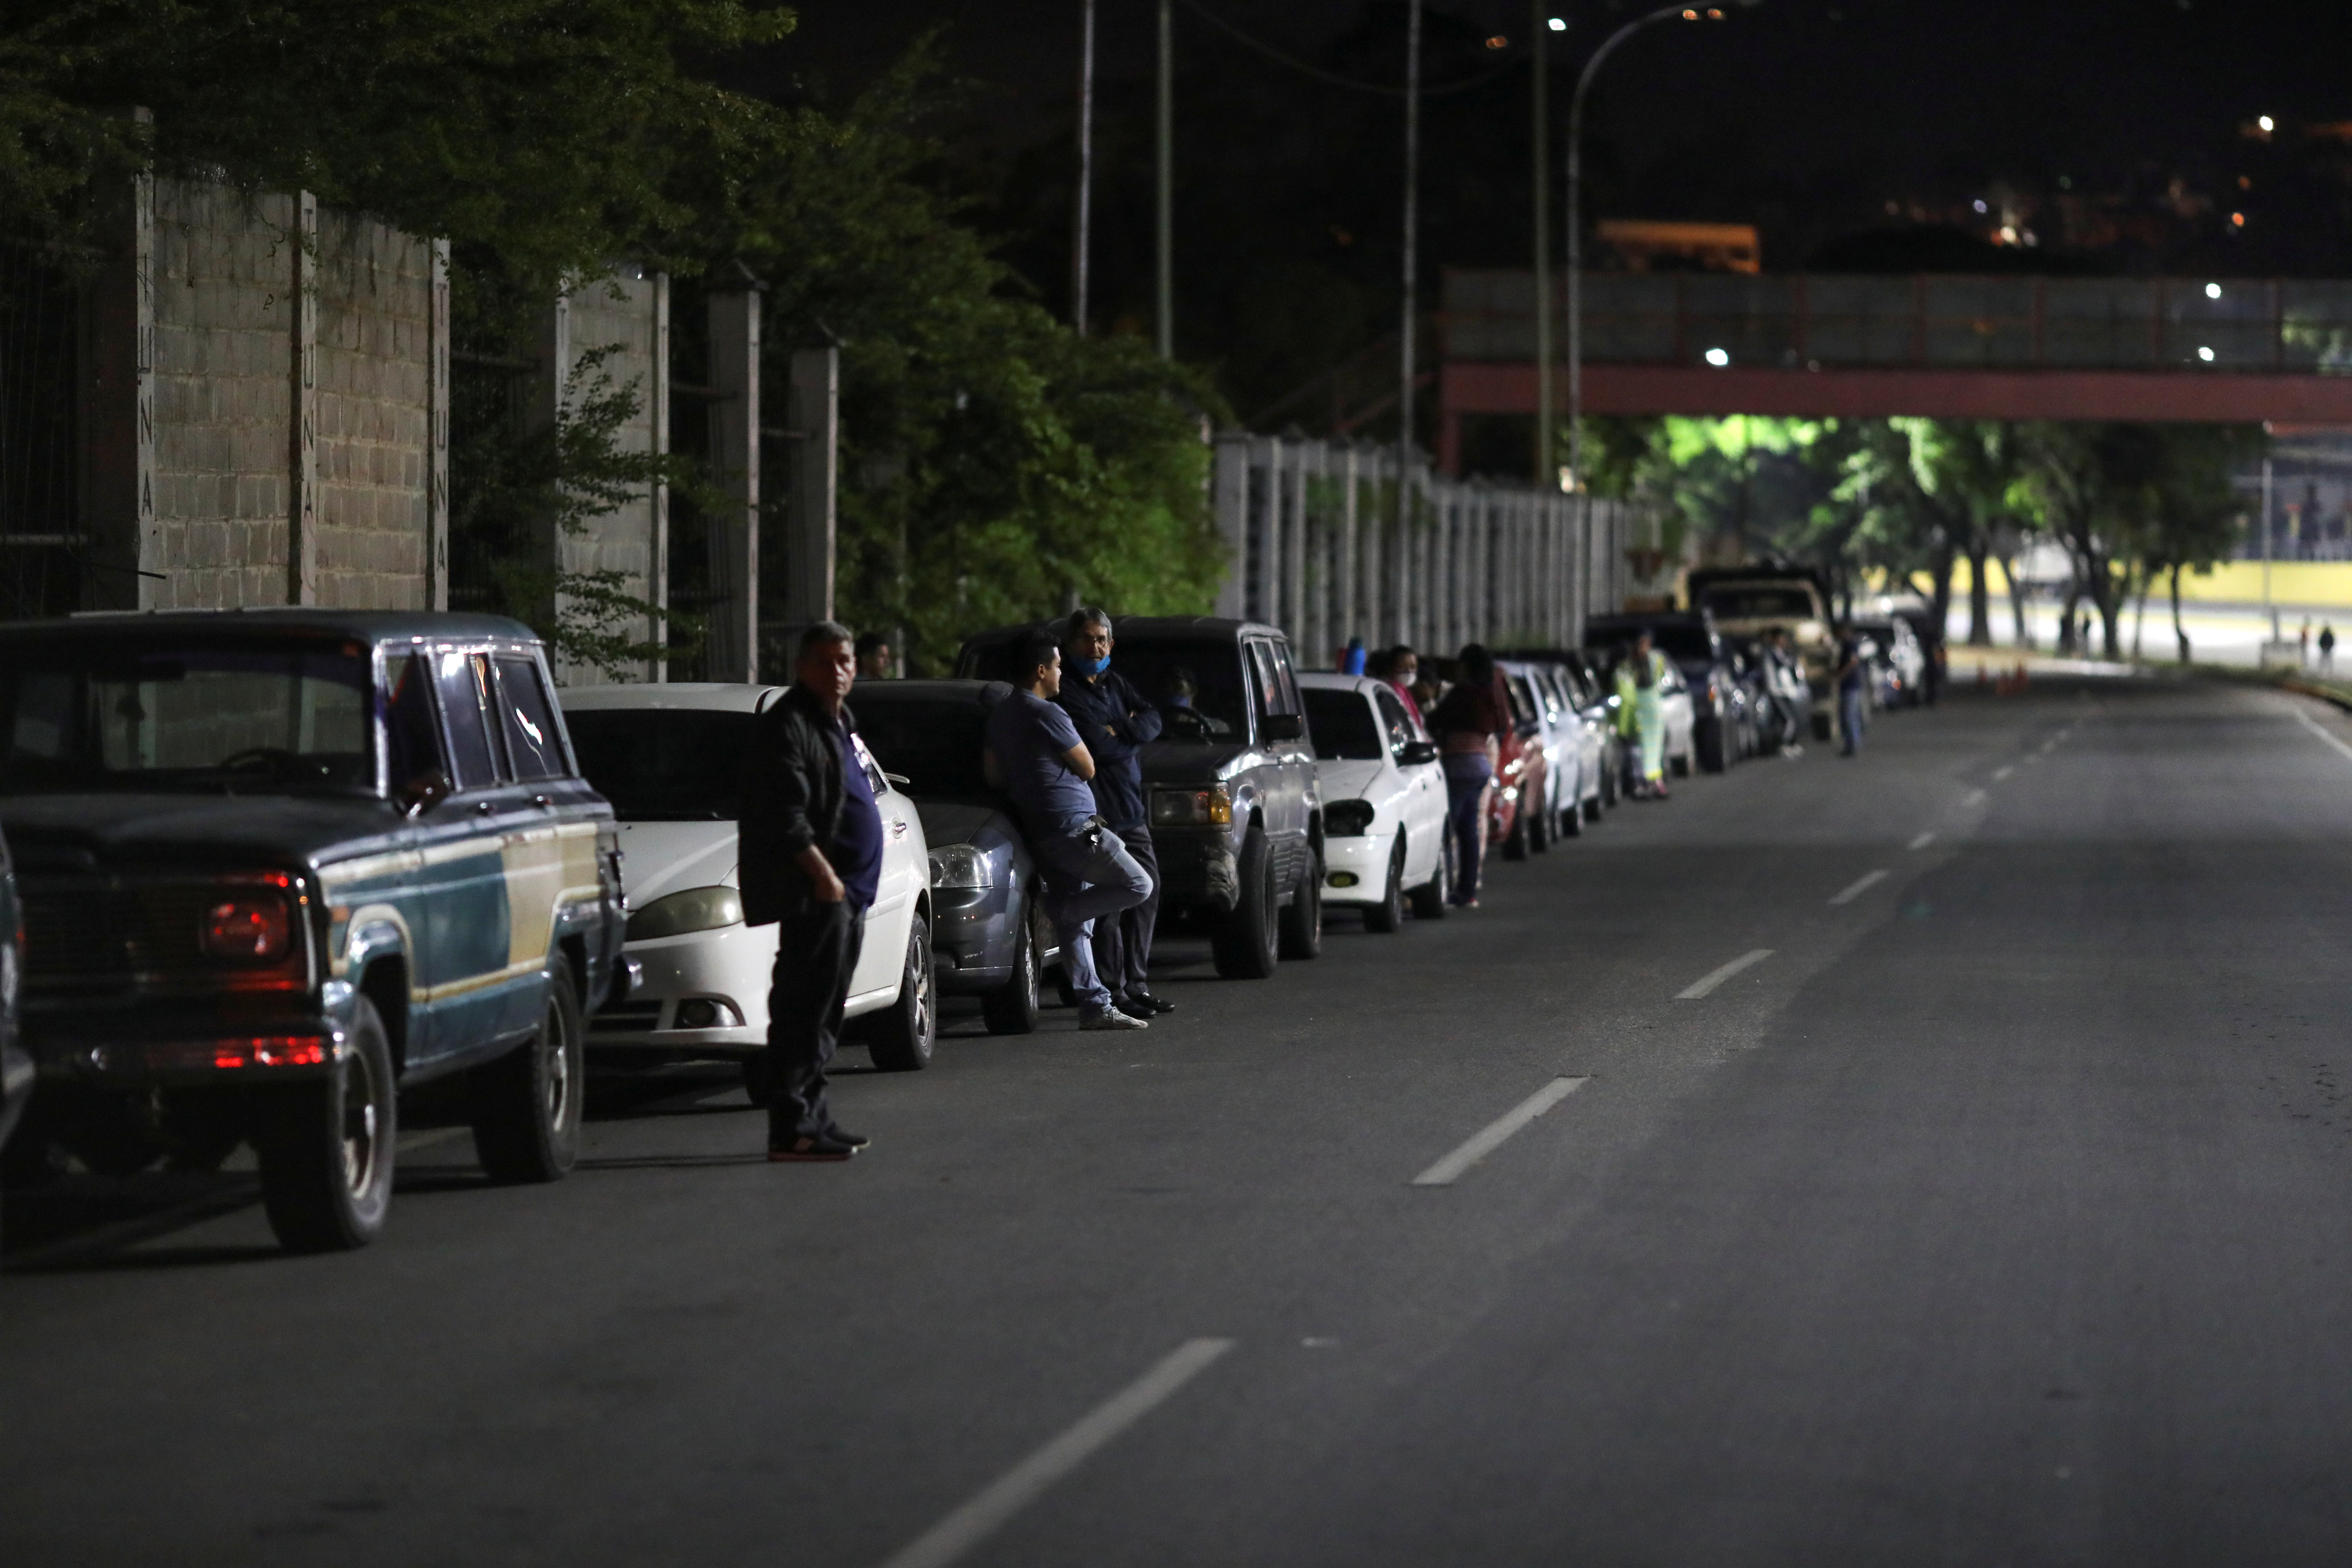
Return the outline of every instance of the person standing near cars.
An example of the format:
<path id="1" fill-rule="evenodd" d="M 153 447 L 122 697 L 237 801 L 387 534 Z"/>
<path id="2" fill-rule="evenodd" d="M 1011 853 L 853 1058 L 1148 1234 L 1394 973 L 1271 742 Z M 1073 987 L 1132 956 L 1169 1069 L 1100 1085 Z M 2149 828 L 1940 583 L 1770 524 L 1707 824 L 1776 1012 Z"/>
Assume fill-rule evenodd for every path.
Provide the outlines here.
<path id="1" fill-rule="evenodd" d="M 1139 748 L 1160 736 L 1162 714 L 1112 667 L 1113 628 L 1106 611 L 1089 606 L 1073 613 L 1066 630 L 1064 677 L 1056 698 L 1097 763 L 1091 786 L 1097 813 L 1151 881 L 1153 889 L 1144 900 L 1115 915 L 1099 916 L 1094 923 L 1093 953 L 1097 974 L 1117 1009 L 1142 1019 L 1172 1011 L 1175 1005 L 1156 997 L 1149 988 L 1149 962 L 1159 902 L 1160 876 L 1141 776 Z"/>
<path id="2" fill-rule="evenodd" d="M 1486 834 L 1486 798 L 1494 780 L 1498 755 L 1498 739 L 1512 724 L 1507 700 L 1492 658 L 1484 646 L 1473 642 L 1460 650 L 1458 680 L 1431 713 L 1428 727 L 1438 736 L 1448 794 L 1450 828 L 1456 846 L 1456 880 L 1452 901 L 1457 907 L 1476 908 Z"/>
<path id="3" fill-rule="evenodd" d="M 886 679 L 893 677 L 893 658 L 889 637 L 880 631 L 867 631 L 857 637 L 856 643 L 856 676 L 862 679 Z"/>
<path id="4" fill-rule="evenodd" d="M 1090 750 L 1055 699 L 1062 685 L 1061 649 L 1051 637 L 1037 633 L 1014 648 L 1014 691 L 997 704 L 987 721 L 985 761 L 990 776 L 1010 794 L 1048 885 L 1045 910 L 1055 928 L 1064 966 L 1086 1030 L 1140 1030 L 1146 1022 L 1118 1009 L 1096 970 L 1092 949 L 1091 922 L 1143 903 L 1153 893 L 1153 882 L 1098 815 L 1089 783 L 1097 771 Z"/>
<path id="5" fill-rule="evenodd" d="M 1419 676 L 1418 655 L 1410 645 L 1399 644 L 1387 651 L 1386 668 L 1381 676 L 1399 696 L 1416 722 L 1426 726 L 1419 702 L 1414 694 L 1414 687 Z"/>
<path id="6" fill-rule="evenodd" d="M 1841 629 L 1835 679 L 1838 696 L 1843 755 L 1852 757 L 1859 753 L 1864 726 L 1865 686 L 1867 668 L 1860 640 L 1850 625 Z"/>
<path id="7" fill-rule="evenodd" d="M 770 1122 L 768 1158 L 776 1162 L 842 1161 L 866 1147 L 866 1140 L 844 1131 L 831 1119 L 825 1071 L 837 1048 L 846 996 L 862 942 L 864 917 L 877 893 L 884 840 L 878 808 L 855 741 L 856 725 L 845 704 L 857 668 L 852 633 L 834 622 L 819 622 L 802 635 L 793 685 L 754 724 L 739 811 L 740 890 L 747 924 L 780 927 L 769 1000 Z"/>

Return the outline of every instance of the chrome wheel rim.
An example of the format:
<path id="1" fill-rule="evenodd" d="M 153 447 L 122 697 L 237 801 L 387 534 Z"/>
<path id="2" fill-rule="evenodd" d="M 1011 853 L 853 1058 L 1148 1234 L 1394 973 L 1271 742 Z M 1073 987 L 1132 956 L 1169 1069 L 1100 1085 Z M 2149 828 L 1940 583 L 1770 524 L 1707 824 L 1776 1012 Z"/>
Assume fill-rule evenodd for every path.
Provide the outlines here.
<path id="1" fill-rule="evenodd" d="M 564 1018 L 561 1005 L 551 1000 L 542 1033 L 548 1057 L 545 1077 L 544 1110 L 549 1128 L 561 1128 L 567 1117 L 572 1087 L 572 1065 Z"/>
<path id="2" fill-rule="evenodd" d="M 383 1152 L 374 1067 L 366 1051 L 352 1050 L 337 1076 L 341 1099 L 339 1112 L 343 1173 L 347 1193 L 357 1198 L 373 1187 Z"/>
<path id="3" fill-rule="evenodd" d="M 910 946 L 909 963 L 915 1006 L 915 1033 L 917 1040 L 929 1040 L 931 1034 L 931 998 L 932 978 L 931 966 L 924 951 L 925 934 L 919 926 Z"/>

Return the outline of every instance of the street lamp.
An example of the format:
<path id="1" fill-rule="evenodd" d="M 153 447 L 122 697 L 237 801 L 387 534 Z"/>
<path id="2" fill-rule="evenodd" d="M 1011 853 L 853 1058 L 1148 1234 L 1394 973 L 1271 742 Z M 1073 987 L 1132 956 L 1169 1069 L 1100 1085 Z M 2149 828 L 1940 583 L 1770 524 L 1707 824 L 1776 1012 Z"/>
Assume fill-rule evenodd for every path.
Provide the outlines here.
<path id="1" fill-rule="evenodd" d="M 1567 238 L 1569 285 L 1569 416 L 1570 424 L 1570 476 L 1578 491 L 1587 490 L 1583 461 L 1582 402 L 1581 221 L 1581 136 L 1586 100 L 1600 66 L 1629 37 L 1652 25 L 1673 20 L 1722 20 L 1726 12 L 1719 6 L 1669 5 L 1624 24 L 1596 49 L 1582 69 L 1572 99 L 1569 135 Z M 1752 9 L 1763 0 L 1734 0 L 1742 9 Z M 1549 365 L 1543 366 L 1543 377 L 1549 379 Z"/>

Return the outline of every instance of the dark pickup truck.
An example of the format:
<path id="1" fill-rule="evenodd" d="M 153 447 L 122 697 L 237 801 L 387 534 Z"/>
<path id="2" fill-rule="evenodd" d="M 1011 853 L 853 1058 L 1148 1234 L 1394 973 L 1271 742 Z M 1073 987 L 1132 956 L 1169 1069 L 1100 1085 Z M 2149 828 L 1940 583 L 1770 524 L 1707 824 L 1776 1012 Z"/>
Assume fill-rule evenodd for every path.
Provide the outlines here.
<path id="1" fill-rule="evenodd" d="M 1161 876 L 1161 920 L 1190 921 L 1208 928 L 1218 972 L 1230 978 L 1262 978 L 1272 974 L 1279 958 L 1313 958 L 1320 950 L 1324 837 L 1316 763 L 1285 633 L 1274 626 L 1211 617 L 1134 617 L 1116 623 L 1112 665 L 1163 713 L 1163 735 L 1142 752 L 1142 773 Z M 958 674 L 968 679 L 1011 679 L 1012 645 L 1040 629 L 1058 637 L 1062 626 L 997 627 L 967 640 L 959 658 Z"/>
<path id="2" fill-rule="evenodd" d="M 522 625 L 498 616 L 298 610 L 101 616 L 0 626 L 0 815 L 14 857 L 26 930 L 23 1033 L 42 1080 L 27 1133 L 53 1139 L 100 1169 L 131 1172 L 167 1153 L 215 1163 L 246 1139 L 257 1149 L 268 1220 L 288 1247 L 314 1250 L 362 1246 L 382 1229 L 391 1193 L 400 1089 L 462 1072 L 479 1160 L 499 1180 L 551 1181 L 574 1163 L 582 1112 L 583 1016 L 625 980 L 623 901 L 611 808 L 579 777 L 538 639 Z"/>

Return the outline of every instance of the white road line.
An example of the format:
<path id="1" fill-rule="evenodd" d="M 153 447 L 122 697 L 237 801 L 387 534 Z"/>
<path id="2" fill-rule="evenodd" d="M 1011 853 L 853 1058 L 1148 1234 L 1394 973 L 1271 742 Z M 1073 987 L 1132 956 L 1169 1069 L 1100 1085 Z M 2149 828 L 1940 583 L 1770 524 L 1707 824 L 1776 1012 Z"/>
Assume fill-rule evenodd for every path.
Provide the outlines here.
<path id="1" fill-rule="evenodd" d="M 1419 1186 L 1447 1186 L 1522 1129 L 1589 1081 L 1587 1077 L 1558 1077 L 1433 1165 L 1415 1176 L 1409 1184 Z"/>
<path id="2" fill-rule="evenodd" d="M 1203 1338 L 1187 1341 L 1140 1377 L 1024 1459 L 887 1561 L 883 1568 L 942 1568 L 972 1549 L 1085 1461 L 1166 1400 L 1234 1347 L 1234 1340 Z"/>
<path id="3" fill-rule="evenodd" d="M 1860 878 L 1832 898 L 1828 902 L 1832 906 L 1840 906 L 1849 903 L 1890 874 L 1884 869 L 1875 869 Z"/>
<path id="4" fill-rule="evenodd" d="M 1916 852 L 1927 848 L 1936 839 L 1937 834 L 1933 830 L 1921 833 L 1909 842 L 1907 847 L 1909 851 Z"/>
<path id="5" fill-rule="evenodd" d="M 2003 781 L 2010 777 L 2015 770 L 2013 765 L 2005 765 L 1992 773 L 1991 778 L 1996 782 Z"/>
<path id="6" fill-rule="evenodd" d="M 1962 803 L 1964 807 L 1973 807 L 1984 802 L 1988 798 L 1986 790 L 1979 788 L 1970 791 Z"/>
<path id="7" fill-rule="evenodd" d="M 1718 968 L 1676 994 L 1676 1000 L 1695 1000 L 1703 998 L 1739 973 L 1770 957 L 1775 950 L 1760 949 L 1751 952 Z"/>
<path id="8" fill-rule="evenodd" d="M 2342 754 L 2348 760 L 2352 760 L 2352 747 L 2319 724 L 2307 713 L 2298 709 L 2292 709 L 2293 716 L 2314 734 Z"/>

